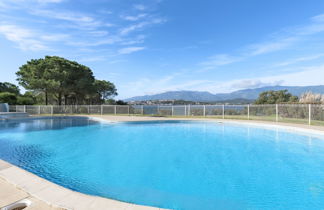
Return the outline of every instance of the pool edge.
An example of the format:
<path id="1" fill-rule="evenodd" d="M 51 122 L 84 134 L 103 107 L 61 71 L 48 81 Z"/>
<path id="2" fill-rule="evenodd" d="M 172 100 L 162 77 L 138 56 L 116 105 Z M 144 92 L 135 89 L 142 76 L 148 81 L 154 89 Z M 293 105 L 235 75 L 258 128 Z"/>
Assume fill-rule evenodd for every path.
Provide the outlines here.
<path id="1" fill-rule="evenodd" d="M 153 117 L 131 116 L 118 116 L 92 115 L 88 116 L 84 115 L 78 115 L 83 117 L 87 117 L 92 120 L 105 123 L 128 122 L 152 121 L 193 121 L 210 122 L 227 123 L 243 125 L 247 125 L 265 128 L 274 129 L 280 129 L 288 131 L 297 132 L 304 134 L 312 134 L 324 136 L 324 126 L 319 126 L 299 124 L 282 122 L 277 122 L 250 120 L 223 119 L 201 118 L 181 118 L 173 117 L 175 118 L 163 117 Z"/>

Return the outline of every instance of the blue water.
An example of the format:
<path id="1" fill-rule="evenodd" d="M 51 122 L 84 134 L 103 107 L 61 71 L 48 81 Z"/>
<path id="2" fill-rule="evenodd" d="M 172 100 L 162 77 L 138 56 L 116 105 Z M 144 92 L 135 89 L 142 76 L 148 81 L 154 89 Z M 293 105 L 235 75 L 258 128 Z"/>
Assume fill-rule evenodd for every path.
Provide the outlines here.
<path id="1" fill-rule="evenodd" d="M 0 158 L 10 162 L 49 180 L 74 190 L 86 193 L 134 203 L 174 209 L 301 209 L 324 209 L 324 138 L 290 133 L 280 130 L 275 130 L 232 124 L 222 124 L 210 122 L 157 122 L 104 124 L 81 118 L 59 118 L 53 119 L 0 123 Z"/>

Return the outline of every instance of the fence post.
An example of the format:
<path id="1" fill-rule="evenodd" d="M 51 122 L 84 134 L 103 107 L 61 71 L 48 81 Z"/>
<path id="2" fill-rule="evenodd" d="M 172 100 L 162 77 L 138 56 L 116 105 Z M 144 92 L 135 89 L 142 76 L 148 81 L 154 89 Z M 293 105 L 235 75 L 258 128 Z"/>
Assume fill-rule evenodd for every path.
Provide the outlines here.
<path id="1" fill-rule="evenodd" d="M 38 113 L 40 116 L 41 112 L 41 106 L 39 104 L 38 109 Z"/>
<path id="2" fill-rule="evenodd" d="M 24 112 L 26 112 L 26 105 L 24 105 Z"/>
<path id="3" fill-rule="evenodd" d="M 203 108 L 203 115 L 205 118 L 206 114 L 206 105 L 204 105 Z"/>
<path id="4" fill-rule="evenodd" d="M 101 115 L 103 115 L 103 105 L 101 105 Z"/>
<path id="5" fill-rule="evenodd" d="M 144 108 L 142 104 L 141 107 L 141 115 L 144 115 Z"/>
<path id="6" fill-rule="evenodd" d="M 276 105 L 276 122 L 280 121 L 279 120 L 279 108 L 277 103 Z"/>
<path id="7" fill-rule="evenodd" d="M 173 117 L 174 113 L 174 106 L 172 104 L 172 113 L 171 113 Z"/>
<path id="8" fill-rule="evenodd" d="M 51 115 L 53 115 L 53 104 L 51 107 Z"/>
<path id="9" fill-rule="evenodd" d="M 250 105 L 248 103 L 247 108 L 248 116 L 248 120 L 250 120 Z"/>
<path id="10" fill-rule="evenodd" d="M 157 113 L 159 116 L 160 112 L 160 107 L 158 103 L 157 108 Z"/>
<path id="11" fill-rule="evenodd" d="M 311 125 L 311 113 L 312 115 L 311 110 L 312 112 L 311 108 L 311 104 L 309 104 L 309 123 L 307 124 Z"/>
<path id="12" fill-rule="evenodd" d="M 186 104 L 184 108 L 185 108 L 184 112 L 185 110 L 185 116 L 187 116 L 187 106 Z"/>
<path id="13" fill-rule="evenodd" d="M 223 104 L 222 109 L 222 118 L 225 119 L 225 104 Z"/>
<path id="14" fill-rule="evenodd" d="M 188 116 L 190 116 L 191 109 L 191 105 L 189 103 L 188 108 Z"/>
<path id="15" fill-rule="evenodd" d="M 88 114 L 90 114 L 90 105 L 88 105 Z"/>
<path id="16" fill-rule="evenodd" d="M 117 105 L 115 105 L 114 108 L 114 113 L 116 116 L 117 112 Z"/>
<path id="17" fill-rule="evenodd" d="M 130 115 L 130 105 L 128 105 L 128 115 Z"/>

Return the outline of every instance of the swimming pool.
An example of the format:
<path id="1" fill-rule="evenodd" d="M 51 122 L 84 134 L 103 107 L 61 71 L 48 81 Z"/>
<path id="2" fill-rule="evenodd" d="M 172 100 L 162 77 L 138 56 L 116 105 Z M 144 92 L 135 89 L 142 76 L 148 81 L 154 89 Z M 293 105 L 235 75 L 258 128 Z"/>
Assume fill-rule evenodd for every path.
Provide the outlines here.
<path id="1" fill-rule="evenodd" d="M 51 119 L 0 122 L 0 158 L 65 187 L 84 193 L 140 204 L 175 209 L 321 209 L 324 205 L 324 137 L 294 133 L 279 129 L 267 129 L 239 124 L 196 121 L 168 121 L 113 123 L 102 123 L 84 118 L 55 118 Z"/>

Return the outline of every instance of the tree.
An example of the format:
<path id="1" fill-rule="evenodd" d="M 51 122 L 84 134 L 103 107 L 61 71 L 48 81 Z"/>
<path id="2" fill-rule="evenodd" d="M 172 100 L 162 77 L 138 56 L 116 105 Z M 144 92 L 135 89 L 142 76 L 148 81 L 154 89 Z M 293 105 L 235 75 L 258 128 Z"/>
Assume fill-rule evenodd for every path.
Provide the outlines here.
<path id="1" fill-rule="evenodd" d="M 51 73 L 51 78 L 57 83 L 53 88 L 54 94 L 58 101 L 58 105 L 62 105 L 62 99 L 64 99 L 64 104 L 80 104 L 84 102 L 91 97 L 91 95 L 95 93 L 95 89 L 94 84 L 95 79 L 92 72 L 90 68 L 87 67 L 76 62 L 67 60 L 56 56 L 51 57 L 46 55 L 45 61 L 47 58 L 48 67 Z M 89 103 L 89 99 L 87 102 Z"/>
<path id="2" fill-rule="evenodd" d="M 108 105 L 128 105 L 128 103 L 121 100 L 115 100 L 110 98 L 110 99 L 105 100 L 105 102 L 104 103 Z"/>
<path id="3" fill-rule="evenodd" d="M 1 92 L 0 95 L 0 103 L 7 103 L 11 105 L 15 105 L 17 101 L 17 97 L 16 94 L 8 92 Z"/>
<path id="4" fill-rule="evenodd" d="M 287 103 L 291 103 L 298 102 L 298 97 L 296 96 L 294 96 L 286 90 L 280 90 L 278 91 L 267 91 L 260 93 L 259 97 L 258 98 L 255 102 L 255 104 L 270 104 Z"/>
<path id="5" fill-rule="evenodd" d="M 1 83 L 0 81 L 0 99 L 2 103 L 8 103 L 12 105 L 16 104 L 19 105 L 32 105 L 36 103 L 36 98 L 32 92 L 25 92 L 23 95 L 21 94 L 20 93 L 19 87 L 13 84 L 7 82 Z"/>
<path id="6" fill-rule="evenodd" d="M 23 86 L 25 89 L 40 92 L 45 98 L 45 104 L 48 104 L 50 98 L 56 100 L 58 105 L 65 104 L 81 104 L 88 103 L 90 104 L 94 102 L 101 103 L 101 100 L 111 96 L 118 95 L 114 84 L 108 81 L 100 80 L 95 80 L 92 70 L 88 67 L 73 61 L 68 60 L 57 56 L 47 56 L 43 59 L 33 59 L 26 64 L 20 67 L 17 73 L 19 84 Z"/>
<path id="7" fill-rule="evenodd" d="M 48 95 L 50 91 L 53 91 L 53 89 L 57 84 L 57 82 L 50 76 L 53 76 L 50 71 L 51 69 L 45 59 L 47 58 L 43 59 L 33 59 L 29 61 L 25 64 L 20 67 L 18 72 L 16 72 L 17 77 L 18 76 L 17 80 L 18 80 L 20 85 L 22 85 L 25 89 L 37 91 L 44 92 L 45 98 L 45 103 L 47 106 L 48 102 Z"/>
<path id="8" fill-rule="evenodd" d="M 105 100 L 111 98 L 109 97 L 113 97 L 117 95 L 117 90 L 114 84 L 108 81 L 102 80 L 95 80 L 95 81 L 94 85 L 97 92 L 98 93 L 101 100 Z"/>
<path id="9" fill-rule="evenodd" d="M 0 82 L 0 92 L 7 92 L 12 93 L 16 95 L 19 95 L 20 93 L 19 87 L 11 83 L 7 82 Z"/>
<path id="10" fill-rule="evenodd" d="M 121 100 L 117 100 L 116 103 L 116 105 L 127 105 L 129 103 L 126 102 Z"/>

